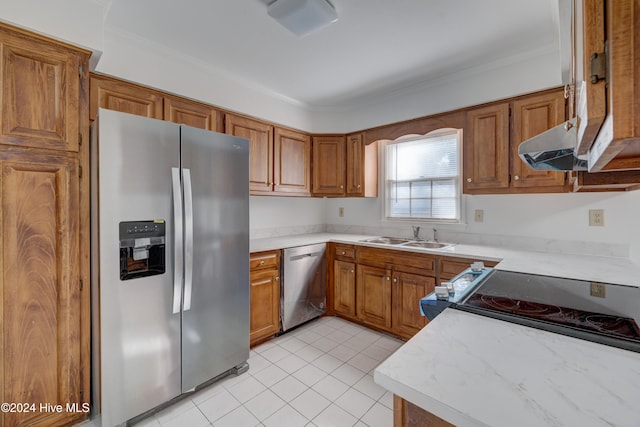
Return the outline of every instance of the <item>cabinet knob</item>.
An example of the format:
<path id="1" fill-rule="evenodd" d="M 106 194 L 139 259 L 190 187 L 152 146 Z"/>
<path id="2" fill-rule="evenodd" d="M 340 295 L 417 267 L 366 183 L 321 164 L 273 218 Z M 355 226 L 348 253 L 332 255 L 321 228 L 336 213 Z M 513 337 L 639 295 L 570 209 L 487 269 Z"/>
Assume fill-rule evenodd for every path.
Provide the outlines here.
<path id="1" fill-rule="evenodd" d="M 259 265 L 264 265 L 265 263 L 265 261 L 263 260 L 261 261 L 260 261 Z"/>
<path id="2" fill-rule="evenodd" d="M 472 181 L 472 178 L 467 178 L 466 182 L 467 181 L 469 183 L 473 182 Z"/>
<path id="3" fill-rule="evenodd" d="M 343 189 L 345 187 L 342 185 L 340 185 L 340 189 Z"/>
<path id="4" fill-rule="evenodd" d="M 354 272 L 353 268 L 351 271 L 350 269 L 350 273 L 354 273 Z"/>
<path id="5" fill-rule="evenodd" d="M 387 276 L 386 279 L 388 282 L 390 279 L 390 277 Z"/>
<path id="6" fill-rule="evenodd" d="M 341 255 L 345 255 L 346 253 L 347 252 L 343 251 L 342 250 Z"/>
<path id="7" fill-rule="evenodd" d="M 518 181 L 519 179 L 520 181 L 520 178 L 517 174 L 515 177 L 514 175 L 514 180 Z"/>
<path id="8" fill-rule="evenodd" d="M 275 277 L 275 280 L 278 281 L 279 281 L 279 277 Z"/>
<path id="9" fill-rule="evenodd" d="M 358 183 L 357 188 L 361 188 L 361 185 L 359 184 Z"/>
<path id="10" fill-rule="evenodd" d="M 393 281 L 395 283 L 397 283 L 397 278 L 394 278 Z"/>

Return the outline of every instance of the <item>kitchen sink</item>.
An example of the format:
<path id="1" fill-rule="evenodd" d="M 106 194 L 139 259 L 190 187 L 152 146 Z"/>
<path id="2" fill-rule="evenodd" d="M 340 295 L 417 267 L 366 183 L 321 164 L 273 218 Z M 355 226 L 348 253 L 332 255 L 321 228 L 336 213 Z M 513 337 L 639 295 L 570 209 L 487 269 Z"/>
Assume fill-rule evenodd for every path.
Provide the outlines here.
<path id="1" fill-rule="evenodd" d="M 408 239 L 393 237 L 376 237 L 378 238 L 374 238 L 362 240 L 362 242 L 373 243 L 386 244 L 397 245 L 412 242 Z"/>
<path id="2" fill-rule="evenodd" d="M 411 241 L 404 244 L 402 246 L 416 247 L 434 249 L 441 249 L 452 245 L 448 243 L 432 242 Z"/>

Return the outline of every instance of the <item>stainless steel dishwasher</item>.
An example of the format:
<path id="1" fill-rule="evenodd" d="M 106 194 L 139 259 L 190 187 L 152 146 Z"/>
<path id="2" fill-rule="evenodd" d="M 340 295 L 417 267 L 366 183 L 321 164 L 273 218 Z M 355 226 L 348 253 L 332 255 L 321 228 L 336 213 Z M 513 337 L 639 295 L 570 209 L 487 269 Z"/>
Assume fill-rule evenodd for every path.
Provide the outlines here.
<path id="1" fill-rule="evenodd" d="M 326 259 L 325 255 L 326 244 L 319 244 L 287 248 L 283 250 L 284 257 L 283 278 L 281 292 L 281 320 L 283 332 L 309 320 L 321 316 L 326 310 Z"/>

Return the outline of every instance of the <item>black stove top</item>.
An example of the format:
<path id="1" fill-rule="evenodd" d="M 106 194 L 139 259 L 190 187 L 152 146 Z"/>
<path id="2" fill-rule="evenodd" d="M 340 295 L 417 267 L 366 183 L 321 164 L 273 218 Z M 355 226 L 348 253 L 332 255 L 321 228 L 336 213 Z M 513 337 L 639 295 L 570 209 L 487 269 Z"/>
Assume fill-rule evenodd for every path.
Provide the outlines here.
<path id="1" fill-rule="evenodd" d="M 635 287 L 512 272 L 495 270 L 484 279 L 464 300 L 457 304 L 456 308 L 496 318 L 621 348 L 633 351 L 640 352 L 640 288 Z"/>

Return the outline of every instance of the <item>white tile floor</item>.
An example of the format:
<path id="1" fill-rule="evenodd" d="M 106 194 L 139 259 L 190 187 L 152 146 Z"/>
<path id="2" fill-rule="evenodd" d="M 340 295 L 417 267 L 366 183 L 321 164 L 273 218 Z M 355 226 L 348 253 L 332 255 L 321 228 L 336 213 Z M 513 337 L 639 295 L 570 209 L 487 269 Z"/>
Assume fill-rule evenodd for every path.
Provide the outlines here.
<path id="1" fill-rule="evenodd" d="M 260 426 L 271 427 L 324 426 L 389 427 L 393 426 L 392 395 L 373 382 L 373 369 L 401 345 L 401 341 L 335 317 L 324 317 L 252 349 L 250 355 L 248 372 L 238 377 L 226 378 L 209 387 L 139 423 L 138 427 L 179 427 L 218 426 L 247 427 Z M 81 427 L 89 427 L 92 423 L 83 423 Z"/>

